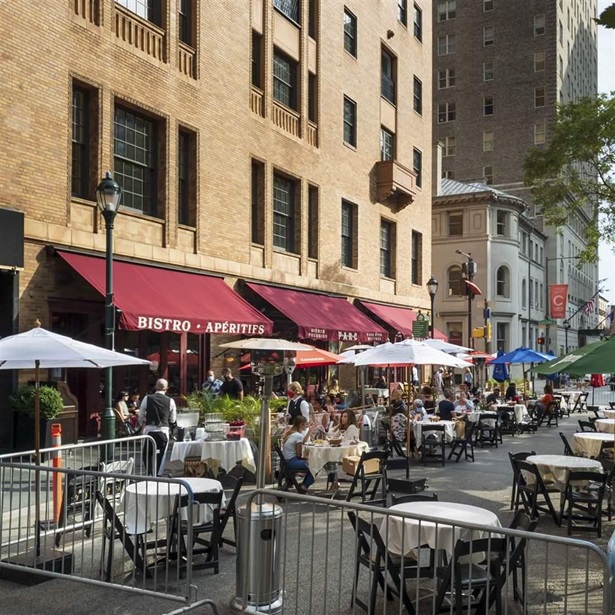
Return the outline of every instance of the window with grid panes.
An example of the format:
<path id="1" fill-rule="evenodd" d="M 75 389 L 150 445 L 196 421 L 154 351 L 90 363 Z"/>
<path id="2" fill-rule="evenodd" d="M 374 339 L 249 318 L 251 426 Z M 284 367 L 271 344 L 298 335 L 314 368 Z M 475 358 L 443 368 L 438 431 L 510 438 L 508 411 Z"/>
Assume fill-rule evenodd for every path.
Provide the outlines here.
<path id="1" fill-rule="evenodd" d="M 72 98 L 72 142 L 71 177 L 71 194 L 76 197 L 92 200 L 94 195 L 89 194 L 89 156 L 90 124 L 89 120 L 90 110 L 90 93 L 87 89 L 73 85 Z"/>
<path id="2" fill-rule="evenodd" d="M 193 132 L 181 129 L 178 134 L 178 166 L 177 170 L 178 182 L 178 223 L 195 227 L 196 221 L 196 136 Z"/>
<path id="3" fill-rule="evenodd" d="M 416 231 L 412 231 L 411 260 L 411 284 L 422 285 L 422 259 L 423 245 L 422 234 Z"/>
<path id="4" fill-rule="evenodd" d="M 441 176 L 444 179 L 453 179 L 455 178 L 455 174 L 454 171 L 449 169 L 450 170 L 443 170 Z"/>
<path id="5" fill-rule="evenodd" d="M 456 86 L 456 69 L 444 69 L 438 71 L 438 89 L 445 89 Z"/>
<path id="6" fill-rule="evenodd" d="M 273 246 L 288 252 L 295 253 L 295 231 L 296 207 L 295 182 L 278 174 L 274 174 L 273 207 Z"/>
<path id="7" fill-rule="evenodd" d="M 453 100 L 453 102 L 446 102 L 438 104 L 438 123 L 446 123 L 450 122 L 455 121 L 456 117 L 456 104 Z"/>
<path id="8" fill-rule="evenodd" d="M 398 19 L 405 27 L 407 24 L 407 0 L 398 0 Z"/>
<path id="9" fill-rule="evenodd" d="M 292 21 L 300 25 L 300 16 L 301 4 L 300 0 L 274 0 L 273 4 L 275 9 Z"/>
<path id="10" fill-rule="evenodd" d="M 493 10 L 494 6 L 494 1 L 492 0 L 484 0 L 483 3 L 483 11 L 486 12 Z"/>
<path id="11" fill-rule="evenodd" d="M 483 169 L 483 176 L 484 180 L 487 185 L 492 185 L 494 180 L 494 173 L 493 166 L 489 165 L 490 166 L 484 166 Z"/>
<path id="12" fill-rule="evenodd" d="M 439 56 L 445 55 L 449 55 L 455 53 L 456 49 L 456 37 L 453 33 L 449 35 L 443 35 L 438 37 L 437 44 L 437 50 Z"/>
<path id="13" fill-rule="evenodd" d="M 258 88 L 262 89 L 263 87 L 262 54 L 262 35 L 253 30 L 252 33 L 252 85 Z"/>
<path id="14" fill-rule="evenodd" d="M 499 236 L 508 236 L 508 212 L 501 210 L 496 211 L 496 234 Z"/>
<path id="15" fill-rule="evenodd" d="M 381 96 L 392 104 L 395 104 L 396 98 L 395 69 L 395 59 L 388 51 L 382 48 L 381 53 Z"/>
<path id="16" fill-rule="evenodd" d="M 545 70 L 545 51 L 534 51 L 534 72 L 541 72 Z"/>
<path id="17" fill-rule="evenodd" d="M 534 16 L 534 37 L 545 35 L 545 14 L 538 14 Z"/>
<path id="18" fill-rule="evenodd" d="M 508 298 L 510 294 L 509 287 L 509 272 L 508 268 L 504 266 L 500 266 L 497 270 L 496 275 L 496 293 L 498 296 Z"/>
<path id="19" fill-rule="evenodd" d="M 494 79 L 494 64 L 493 60 L 488 62 L 484 62 L 483 65 L 483 81 L 490 81 Z"/>
<path id="20" fill-rule="evenodd" d="M 357 206 L 343 199 L 341 211 L 341 264 L 346 267 L 352 268 L 356 268 L 356 243 L 355 239 L 356 217 Z"/>
<path id="21" fill-rule="evenodd" d="M 194 47 L 193 34 L 193 19 L 192 12 L 193 8 L 192 6 L 193 0 L 179 0 L 179 37 L 182 42 L 193 47 Z"/>
<path id="22" fill-rule="evenodd" d="M 443 157 L 451 157 L 455 156 L 456 152 L 456 136 L 448 136 L 444 138 Z"/>
<path id="23" fill-rule="evenodd" d="M 488 151 L 493 151 L 494 147 L 494 131 L 483 131 L 483 151 L 487 152 Z"/>
<path id="24" fill-rule="evenodd" d="M 508 323 L 497 322 L 495 327 L 496 331 L 496 347 L 498 351 L 501 350 L 506 353 L 508 349 Z"/>
<path id="25" fill-rule="evenodd" d="M 457 0 L 438 0 L 438 21 L 442 22 L 447 20 L 454 19 L 456 16 Z"/>
<path id="26" fill-rule="evenodd" d="M 422 114 L 422 82 L 416 77 L 414 77 L 413 82 L 413 99 L 414 109 L 418 114 Z"/>
<path id="27" fill-rule="evenodd" d="M 117 4 L 121 5 L 128 10 L 145 19 L 157 25 L 161 25 L 161 4 L 160 0 L 115 0 Z"/>
<path id="28" fill-rule="evenodd" d="M 356 58 L 357 55 L 357 17 L 345 8 L 344 11 L 344 47 L 346 51 Z"/>
<path id="29" fill-rule="evenodd" d="M 462 271 L 460 265 L 452 265 L 447 271 L 448 293 L 449 296 L 460 296 L 464 295 L 463 290 Z"/>
<path id="30" fill-rule="evenodd" d="M 484 116 L 493 115 L 494 113 L 494 100 L 493 96 L 484 96 L 483 101 Z"/>
<path id="31" fill-rule="evenodd" d="M 463 236 L 463 213 L 448 213 L 448 236 Z"/>
<path id="32" fill-rule="evenodd" d="M 380 144 L 381 160 L 383 161 L 394 160 L 395 156 L 395 135 L 386 129 L 381 127 L 380 138 Z"/>
<path id="33" fill-rule="evenodd" d="M 423 29 L 422 21 L 422 9 L 418 5 L 414 4 L 413 9 L 414 14 L 413 27 L 414 35 L 416 39 L 422 42 Z"/>
<path id="34" fill-rule="evenodd" d="M 416 175 L 416 186 L 421 188 L 422 184 L 422 152 L 416 148 L 413 148 L 413 170 Z"/>
<path id="35" fill-rule="evenodd" d="M 494 44 L 494 26 L 485 26 L 483 29 L 483 46 L 490 46 Z"/>
<path id="36" fill-rule="evenodd" d="M 545 107 L 545 86 L 539 86 L 534 89 L 535 106 L 536 108 Z"/>
<path id="37" fill-rule="evenodd" d="M 344 125 L 344 142 L 356 148 L 356 103 L 344 95 L 344 115 L 343 119 Z"/>
<path id="38" fill-rule="evenodd" d="M 544 144 L 546 141 L 546 126 L 544 121 L 540 122 L 534 123 L 534 144 L 537 145 Z"/>
<path id="39" fill-rule="evenodd" d="M 273 62 L 274 66 L 273 77 L 273 96 L 275 100 L 292 109 L 297 109 L 297 103 L 297 63 L 289 57 L 275 48 Z"/>
<path id="40" fill-rule="evenodd" d="M 308 34 L 312 39 L 317 40 L 317 0 L 308 0 L 308 20 L 309 18 L 308 27 Z"/>
<path id="41" fill-rule="evenodd" d="M 156 159 L 157 139 L 155 123 L 147 117 L 121 107 L 116 107 L 114 121 L 114 163 L 115 179 L 122 187 L 122 203 L 125 208 L 129 208 L 151 216 L 157 216 L 157 163 Z"/>
<path id="42" fill-rule="evenodd" d="M 387 278 L 394 278 L 394 269 L 393 265 L 394 249 L 394 223 L 386 220 L 381 220 L 380 237 L 380 276 Z"/>

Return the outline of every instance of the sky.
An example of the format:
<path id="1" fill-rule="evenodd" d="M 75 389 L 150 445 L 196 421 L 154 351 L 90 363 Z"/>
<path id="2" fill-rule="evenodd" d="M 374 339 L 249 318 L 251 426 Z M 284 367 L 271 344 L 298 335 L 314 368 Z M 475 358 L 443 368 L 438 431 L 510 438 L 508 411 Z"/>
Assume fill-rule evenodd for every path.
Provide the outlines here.
<path id="1" fill-rule="evenodd" d="M 610 30 L 598 25 L 598 91 L 607 93 L 615 91 L 615 30 Z M 615 255 L 612 247 L 602 244 L 600 248 L 599 279 L 606 278 L 602 286 L 604 290 L 602 294 L 606 297 L 610 304 L 615 304 Z M 598 15 L 607 5 L 612 4 L 613 0 L 598 0 Z"/>

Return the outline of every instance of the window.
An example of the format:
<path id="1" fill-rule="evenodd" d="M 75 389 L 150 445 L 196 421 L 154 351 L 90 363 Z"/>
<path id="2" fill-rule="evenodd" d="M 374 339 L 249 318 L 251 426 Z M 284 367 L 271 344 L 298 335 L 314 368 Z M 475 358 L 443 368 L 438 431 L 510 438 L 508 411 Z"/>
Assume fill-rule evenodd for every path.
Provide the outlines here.
<path id="1" fill-rule="evenodd" d="M 413 170 L 416 175 L 416 186 L 421 188 L 422 184 L 422 152 L 414 147 L 413 149 Z"/>
<path id="2" fill-rule="evenodd" d="M 308 258 L 314 259 L 318 259 L 318 246 L 319 226 L 318 222 L 319 216 L 319 190 L 317 186 L 310 185 L 308 189 Z"/>
<path id="3" fill-rule="evenodd" d="M 415 75 L 413 82 L 413 98 L 414 110 L 420 115 L 422 115 L 422 83 Z"/>
<path id="4" fill-rule="evenodd" d="M 387 100 L 392 104 L 395 104 L 396 97 L 395 76 L 395 59 L 389 52 L 382 48 L 381 53 L 381 96 Z"/>
<path id="5" fill-rule="evenodd" d="M 509 272 L 508 268 L 504 266 L 500 266 L 497 270 L 496 275 L 496 292 L 497 296 L 508 298 L 510 296 L 509 287 Z"/>
<path id="6" fill-rule="evenodd" d="M 453 179 L 455 178 L 455 174 L 454 171 L 449 169 L 450 170 L 443 170 L 442 173 L 442 178 L 445 179 Z"/>
<path id="7" fill-rule="evenodd" d="M 192 11 L 193 13 L 193 0 L 179 0 L 179 35 L 180 41 L 190 46 L 194 47 L 193 22 Z"/>
<path id="8" fill-rule="evenodd" d="M 494 26 L 485 26 L 483 29 L 483 46 L 490 46 L 494 44 Z"/>
<path id="9" fill-rule="evenodd" d="M 343 200 L 341 212 L 341 265 L 347 267 L 357 269 L 357 205 L 353 203 Z"/>
<path id="10" fill-rule="evenodd" d="M 90 168 L 90 115 L 91 91 L 73 84 L 72 99 L 72 148 L 71 171 L 71 195 L 77 197 L 92 200 L 94 195 L 89 182 Z"/>
<path id="11" fill-rule="evenodd" d="M 527 282 L 525 278 L 522 281 L 522 294 L 521 292 L 522 298 L 522 307 L 525 308 L 527 307 Z M 525 334 L 524 332 L 523 338 L 525 339 Z"/>
<path id="12" fill-rule="evenodd" d="M 444 21 L 456 18 L 456 10 L 457 0 L 438 0 L 438 21 Z"/>
<path id="13" fill-rule="evenodd" d="M 394 134 L 384 128 L 381 127 L 380 138 L 381 161 L 394 160 L 395 158 L 395 139 Z"/>
<path id="14" fill-rule="evenodd" d="M 459 345 L 462 345 L 462 332 L 463 326 L 461 322 L 448 322 L 446 325 L 449 342 Z"/>
<path id="15" fill-rule="evenodd" d="M 490 61 L 492 62 L 484 62 L 483 65 L 483 81 L 490 81 L 494 79 L 494 62 Z"/>
<path id="16" fill-rule="evenodd" d="M 261 162 L 253 159 L 251 163 L 251 240 L 253 244 L 264 245 L 265 225 L 264 181 L 265 173 L 265 165 Z"/>
<path id="17" fill-rule="evenodd" d="M 116 0 L 117 4 L 122 6 L 141 17 L 157 25 L 161 25 L 161 13 L 160 11 L 162 3 L 156 0 Z"/>
<path id="18" fill-rule="evenodd" d="M 253 30 L 252 33 L 252 85 L 258 88 L 262 89 L 263 85 L 262 54 L 262 35 Z"/>
<path id="19" fill-rule="evenodd" d="M 344 49 L 354 57 L 357 57 L 357 19 L 355 15 L 351 13 L 348 9 L 344 9 Z"/>
<path id="20" fill-rule="evenodd" d="M 277 10 L 289 19 L 295 23 L 300 24 L 300 9 L 301 5 L 300 0 L 274 0 L 273 4 L 275 9 Z"/>
<path id="21" fill-rule="evenodd" d="M 308 120 L 314 123 L 317 123 L 318 115 L 318 111 L 317 84 L 317 76 L 309 71 L 308 76 Z"/>
<path id="22" fill-rule="evenodd" d="M 454 265 L 449 268 L 447 272 L 448 290 L 448 295 L 452 297 L 459 296 L 463 296 L 463 290 L 462 271 L 460 265 Z"/>
<path id="23" fill-rule="evenodd" d="M 292 109 L 297 109 L 297 63 L 289 57 L 278 50 L 274 48 L 273 69 L 273 98 L 282 104 Z"/>
<path id="24" fill-rule="evenodd" d="M 494 181 L 494 175 L 493 166 L 489 165 L 490 166 L 484 166 L 483 169 L 483 176 L 485 184 L 490 185 L 492 185 Z"/>
<path id="25" fill-rule="evenodd" d="M 455 121 L 456 117 L 456 102 L 447 102 L 443 103 L 438 103 L 438 124 L 445 123 Z"/>
<path id="26" fill-rule="evenodd" d="M 184 129 L 180 129 L 178 136 L 178 166 L 177 170 L 178 180 L 178 220 L 179 224 L 187 225 L 192 227 L 196 226 L 196 180 L 197 176 L 196 165 L 196 144 L 197 140 L 194 132 Z"/>
<path id="27" fill-rule="evenodd" d="M 414 35 L 418 40 L 422 42 L 422 9 L 414 3 Z"/>
<path id="28" fill-rule="evenodd" d="M 538 14 L 534 16 L 534 37 L 545 35 L 545 14 Z"/>
<path id="29" fill-rule="evenodd" d="M 483 111 L 485 116 L 492 115 L 494 114 L 494 97 L 492 96 L 484 96 L 483 99 Z"/>
<path id="30" fill-rule="evenodd" d="M 534 123 L 534 144 L 537 145 L 544 144 L 546 141 L 546 126 L 544 121 L 540 122 Z"/>
<path id="31" fill-rule="evenodd" d="M 494 0 L 483 0 L 483 11 L 485 12 L 492 11 L 494 7 Z"/>
<path id="32" fill-rule="evenodd" d="M 534 72 L 541 72 L 545 70 L 545 51 L 534 51 Z"/>
<path id="33" fill-rule="evenodd" d="M 450 157 L 455 156 L 456 152 L 456 136 L 448 136 L 444 138 L 443 157 Z"/>
<path id="34" fill-rule="evenodd" d="M 344 142 L 356 148 L 356 103 L 344 95 L 344 114 L 343 118 L 344 126 L 343 134 Z"/>
<path id="35" fill-rule="evenodd" d="M 380 276 L 387 278 L 394 278 L 394 258 L 395 236 L 395 227 L 394 223 L 383 219 L 381 220 L 380 237 Z"/>
<path id="36" fill-rule="evenodd" d="M 398 0 L 398 20 L 405 26 L 407 26 L 407 0 Z"/>
<path id="37" fill-rule="evenodd" d="M 493 151 L 494 147 L 494 131 L 483 131 L 483 151 L 485 152 L 489 151 Z"/>
<path id="38" fill-rule="evenodd" d="M 445 69 L 438 71 L 438 89 L 445 89 L 456 86 L 456 69 Z"/>
<path id="39" fill-rule="evenodd" d="M 496 213 L 496 234 L 499 236 L 504 237 L 508 236 L 508 212 L 499 209 Z"/>
<path id="40" fill-rule="evenodd" d="M 508 349 L 508 323 L 498 322 L 496 324 L 496 347 L 498 351 L 501 350 L 506 353 Z"/>
<path id="41" fill-rule="evenodd" d="M 312 39 L 316 40 L 317 38 L 317 0 L 308 0 L 308 34 Z"/>
<path id="42" fill-rule="evenodd" d="M 151 119 L 132 111 L 116 106 L 114 121 L 114 159 L 115 179 L 122 186 L 123 192 L 122 198 L 124 207 L 152 216 L 157 216 L 157 142 L 156 125 Z"/>
<path id="43" fill-rule="evenodd" d="M 448 236 L 463 236 L 463 213 L 459 212 L 460 213 L 448 213 Z"/>
<path id="44" fill-rule="evenodd" d="M 273 246 L 288 252 L 295 252 L 296 188 L 295 182 L 278 174 L 274 174 L 273 207 Z"/>
<path id="45" fill-rule="evenodd" d="M 422 285 L 422 264 L 423 242 L 422 234 L 416 231 L 412 231 L 411 262 L 411 284 Z"/>
<path id="46" fill-rule="evenodd" d="M 539 86 L 534 89 L 534 104 L 536 108 L 545 107 L 545 86 Z"/>
<path id="47" fill-rule="evenodd" d="M 456 50 L 456 38 L 454 34 L 448 35 L 439 36 L 437 42 L 438 56 L 453 54 Z"/>

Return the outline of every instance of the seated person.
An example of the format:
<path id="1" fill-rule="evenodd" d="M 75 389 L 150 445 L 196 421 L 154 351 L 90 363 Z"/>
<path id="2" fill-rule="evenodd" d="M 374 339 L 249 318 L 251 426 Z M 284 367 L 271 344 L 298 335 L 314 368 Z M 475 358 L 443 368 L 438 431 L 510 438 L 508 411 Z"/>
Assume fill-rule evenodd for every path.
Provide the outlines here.
<path id="1" fill-rule="evenodd" d="M 412 408 L 410 412 L 411 418 L 416 421 L 421 421 L 428 420 L 428 414 L 424 406 L 424 402 L 420 399 L 415 399 L 413 403 Z"/>
<path id="2" fill-rule="evenodd" d="M 433 389 L 429 386 L 424 386 L 422 390 L 422 397 L 424 407 L 428 412 L 430 409 L 432 414 L 435 407 L 435 402 L 433 394 Z"/>
<path id="3" fill-rule="evenodd" d="M 334 404 L 335 410 L 344 410 L 348 408 L 348 406 L 344 398 L 343 394 L 339 393 L 335 395 L 334 400 Z"/>
<path id="4" fill-rule="evenodd" d="M 129 392 L 125 390 L 121 390 L 117 395 L 114 407 L 118 415 L 125 423 L 129 418 L 129 414 L 128 410 L 127 403 L 129 396 Z"/>
<path id="5" fill-rule="evenodd" d="M 536 409 L 538 414 L 539 420 L 547 412 L 550 403 L 554 401 L 553 391 L 551 385 L 547 384 L 543 390 L 544 394 L 541 398 L 536 404 Z"/>
<path id="6" fill-rule="evenodd" d="M 495 387 L 492 393 L 489 394 L 486 399 L 486 403 L 489 410 L 495 410 L 494 406 L 498 404 L 500 400 L 500 387 Z"/>
<path id="7" fill-rule="evenodd" d="M 341 438 L 343 443 L 358 442 L 360 434 L 355 415 L 351 410 L 345 409 L 340 415 L 338 424 L 331 428 L 329 432 L 329 438 L 337 439 Z"/>
<path id="8" fill-rule="evenodd" d="M 309 439 L 315 428 L 313 425 L 308 428 L 308 420 L 302 415 L 298 415 L 293 419 L 292 426 L 287 430 L 282 439 L 283 444 L 282 451 L 287 467 L 292 470 L 296 470 L 306 472 L 303 482 L 299 487 L 299 492 L 305 494 L 313 483 L 315 479 L 309 470 L 307 460 L 301 457 L 302 447 Z"/>
<path id="9" fill-rule="evenodd" d="M 326 432 L 329 426 L 330 420 L 329 414 L 324 406 L 324 401 L 322 397 L 318 396 L 313 399 L 312 404 L 311 418 L 316 427 L 316 429 L 324 433 Z"/>
<path id="10" fill-rule="evenodd" d="M 408 421 L 406 414 L 407 410 L 406 406 L 403 400 L 399 400 L 400 403 L 391 405 L 391 416 L 390 425 L 393 436 L 398 442 L 406 442 Z"/>
<path id="11" fill-rule="evenodd" d="M 442 420 L 452 420 L 455 407 L 453 403 L 454 395 L 452 389 L 446 389 L 444 393 L 444 399 L 440 401 L 437 407 L 436 412 Z"/>
<path id="12" fill-rule="evenodd" d="M 463 390 L 460 395 L 458 400 L 454 402 L 455 413 L 458 415 L 464 415 L 467 413 L 472 412 L 474 408 L 472 403 L 466 396 L 466 394 Z"/>
<path id="13" fill-rule="evenodd" d="M 518 399 L 518 394 L 516 389 L 516 385 L 514 382 L 510 382 L 509 385 L 506 390 L 505 395 L 505 399 L 508 403 L 508 401 L 514 401 L 517 397 Z"/>

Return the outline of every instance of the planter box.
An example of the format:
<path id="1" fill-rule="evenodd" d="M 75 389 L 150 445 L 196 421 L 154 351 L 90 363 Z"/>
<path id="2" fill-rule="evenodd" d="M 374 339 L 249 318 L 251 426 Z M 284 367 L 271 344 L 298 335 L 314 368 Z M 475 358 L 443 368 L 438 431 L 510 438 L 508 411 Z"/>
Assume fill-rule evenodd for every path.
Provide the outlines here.
<path id="1" fill-rule="evenodd" d="M 59 416 L 54 419 L 50 420 L 41 419 L 40 427 L 41 439 L 40 448 L 48 448 L 52 446 L 51 433 L 51 425 L 58 422 L 62 428 L 62 444 L 72 444 L 77 442 L 78 431 L 77 430 L 77 410 L 73 407 L 68 407 L 65 411 L 61 412 Z M 14 451 L 25 451 L 34 449 L 34 418 L 22 414 L 14 413 L 14 419 L 13 424 L 14 428 L 13 447 Z"/>

